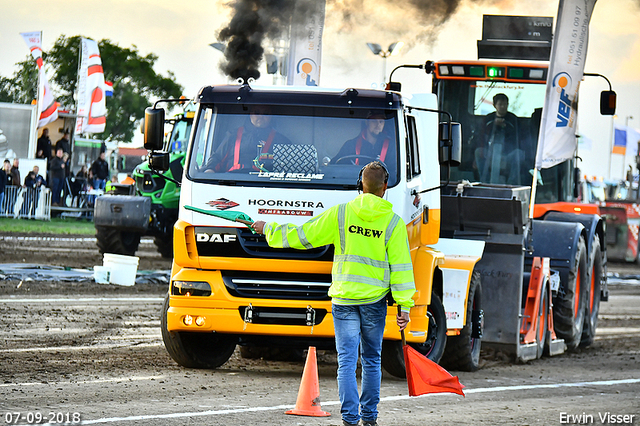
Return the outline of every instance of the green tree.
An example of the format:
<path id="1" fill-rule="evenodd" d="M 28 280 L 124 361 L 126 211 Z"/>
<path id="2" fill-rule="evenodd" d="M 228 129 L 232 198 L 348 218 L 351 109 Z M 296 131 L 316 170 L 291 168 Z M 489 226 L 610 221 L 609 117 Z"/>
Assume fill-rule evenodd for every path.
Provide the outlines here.
<path id="1" fill-rule="evenodd" d="M 105 79 L 113 83 L 113 96 L 106 99 L 107 107 L 107 116 L 105 132 L 94 136 L 99 139 L 130 142 L 136 130 L 136 122 L 144 117 L 144 109 L 152 103 L 151 98 L 168 98 L 181 96 L 183 89 L 176 81 L 173 73 L 168 72 L 168 76 L 163 76 L 155 72 L 153 67 L 158 57 L 152 53 L 142 57 L 135 46 L 123 48 L 107 39 L 98 41 Z M 56 99 L 66 109 L 76 110 L 74 95 L 76 90 L 79 55 L 81 47 L 81 36 L 66 37 L 62 34 L 56 41 L 51 50 L 42 54 L 45 64 L 53 69 L 53 76 L 50 83 Z M 0 101 L 28 103 L 35 98 L 37 79 L 37 69 L 34 61 L 30 58 L 18 64 L 18 70 L 12 78 L 0 77 Z"/>

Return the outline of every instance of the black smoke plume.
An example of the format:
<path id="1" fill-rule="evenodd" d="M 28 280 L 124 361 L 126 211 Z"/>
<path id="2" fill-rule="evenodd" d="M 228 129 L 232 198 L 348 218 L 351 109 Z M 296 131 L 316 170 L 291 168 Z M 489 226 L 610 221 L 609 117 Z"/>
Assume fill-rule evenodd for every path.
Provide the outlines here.
<path id="1" fill-rule="evenodd" d="M 250 78 L 256 79 L 260 77 L 260 73 L 258 69 L 264 53 L 263 43 L 266 39 L 275 40 L 288 37 L 290 27 L 294 9 L 296 8 L 296 16 L 303 18 L 309 13 L 314 13 L 320 0 L 235 0 L 227 4 L 234 9 L 234 14 L 229 24 L 221 30 L 218 37 L 220 41 L 226 44 L 225 56 L 226 62 L 221 65 L 222 72 L 234 79 L 241 78 L 246 81 Z"/>
<path id="2" fill-rule="evenodd" d="M 226 61 L 221 66 L 222 71 L 233 79 L 240 78 L 246 81 L 250 78 L 260 78 L 259 66 L 262 60 L 264 51 L 263 44 L 264 40 L 276 40 L 280 38 L 288 38 L 295 9 L 295 18 L 304 19 L 311 14 L 315 13 L 325 0 L 234 0 L 227 3 L 235 11 L 230 23 L 220 31 L 218 40 L 226 44 L 225 57 Z M 378 31 L 410 37 L 407 43 L 410 47 L 418 41 L 429 42 L 437 39 L 438 29 L 451 18 L 463 2 L 494 4 L 501 0 L 326 0 L 327 13 L 332 14 L 331 19 L 339 21 L 338 32 L 346 32 L 365 23 L 371 23 L 373 11 L 396 10 L 400 8 L 405 12 L 406 20 L 389 24 L 380 23 Z"/>

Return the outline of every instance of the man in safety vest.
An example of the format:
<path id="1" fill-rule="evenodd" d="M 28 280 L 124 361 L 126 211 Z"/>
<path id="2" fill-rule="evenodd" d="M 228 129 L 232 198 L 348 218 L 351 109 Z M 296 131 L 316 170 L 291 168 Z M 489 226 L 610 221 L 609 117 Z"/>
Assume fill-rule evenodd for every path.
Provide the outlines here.
<path id="1" fill-rule="evenodd" d="M 346 141 L 336 156 L 331 160 L 332 164 L 352 164 L 357 165 L 366 164 L 371 161 L 378 160 L 386 165 L 395 165 L 395 139 L 390 137 L 384 130 L 386 121 L 383 111 L 371 111 L 363 123 L 361 132 L 357 137 Z"/>
<path id="2" fill-rule="evenodd" d="M 264 233 L 269 246 L 280 248 L 285 247 L 308 249 L 333 243 L 335 248 L 332 272 L 332 283 L 328 293 L 332 300 L 332 311 L 338 360 L 338 385 L 343 423 L 347 425 L 357 425 L 361 417 L 364 425 L 377 425 L 377 408 L 380 398 L 381 372 L 381 353 L 387 306 L 386 298 L 389 292 L 401 307 L 401 312 L 397 316 L 397 323 L 402 331 L 409 322 L 409 310 L 414 304 L 415 287 L 406 227 L 402 219 L 392 211 L 392 204 L 382 198 L 387 188 L 388 172 L 381 163 L 376 161 L 368 164 L 361 171 L 358 186 L 364 192 L 350 202 L 334 206 L 319 216 L 299 226 L 256 221 L 253 225 L 255 232 Z M 359 345 L 361 354 L 362 374 L 362 396 L 358 395 L 356 372 Z"/>
<path id="3" fill-rule="evenodd" d="M 232 132 L 228 132 L 220 146 L 213 154 L 207 163 L 206 168 L 208 172 L 230 172 L 238 170 L 248 171 L 273 171 L 273 146 L 277 144 L 287 144 L 291 143 L 286 137 L 276 131 L 271 124 L 272 117 L 269 113 L 268 107 L 261 105 L 251 106 L 248 122 Z"/>

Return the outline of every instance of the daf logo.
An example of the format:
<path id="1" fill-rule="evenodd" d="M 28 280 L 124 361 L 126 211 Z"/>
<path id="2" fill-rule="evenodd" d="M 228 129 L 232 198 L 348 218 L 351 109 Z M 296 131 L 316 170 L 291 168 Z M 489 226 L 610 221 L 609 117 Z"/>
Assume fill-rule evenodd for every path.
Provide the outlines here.
<path id="1" fill-rule="evenodd" d="M 223 233 L 224 234 L 215 233 L 211 234 L 205 233 L 196 233 L 196 241 L 199 242 L 223 243 L 228 243 L 237 241 L 237 235 L 233 234 L 229 234 Z"/>

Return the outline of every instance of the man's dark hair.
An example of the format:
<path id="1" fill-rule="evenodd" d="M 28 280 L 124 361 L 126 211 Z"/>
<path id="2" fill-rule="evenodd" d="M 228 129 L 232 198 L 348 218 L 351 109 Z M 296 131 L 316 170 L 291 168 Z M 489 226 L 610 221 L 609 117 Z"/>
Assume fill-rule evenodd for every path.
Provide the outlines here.
<path id="1" fill-rule="evenodd" d="M 363 170 L 362 177 L 363 192 L 377 194 L 383 189 L 388 180 L 388 173 L 383 164 L 378 161 L 374 161 L 366 165 Z"/>
<path id="2" fill-rule="evenodd" d="M 507 102 L 509 102 L 508 96 L 503 93 L 497 93 L 493 98 L 493 104 L 495 105 L 499 100 L 503 100 Z"/>

